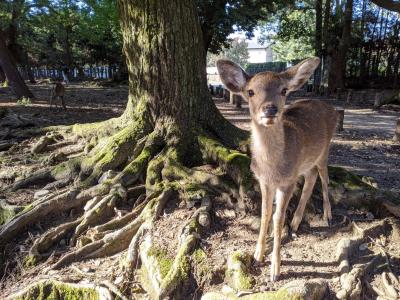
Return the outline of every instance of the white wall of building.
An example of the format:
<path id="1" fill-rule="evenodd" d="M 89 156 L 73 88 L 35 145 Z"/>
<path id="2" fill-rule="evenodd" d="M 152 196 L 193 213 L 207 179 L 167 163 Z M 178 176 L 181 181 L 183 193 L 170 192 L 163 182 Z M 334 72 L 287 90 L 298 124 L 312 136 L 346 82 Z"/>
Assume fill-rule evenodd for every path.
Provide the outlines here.
<path id="1" fill-rule="evenodd" d="M 273 58 L 272 49 L 268 48 L 248 48 L 249 58 L 248 62 L 251 63 L 259 63 L 272 62 L 273 60 Z"/>

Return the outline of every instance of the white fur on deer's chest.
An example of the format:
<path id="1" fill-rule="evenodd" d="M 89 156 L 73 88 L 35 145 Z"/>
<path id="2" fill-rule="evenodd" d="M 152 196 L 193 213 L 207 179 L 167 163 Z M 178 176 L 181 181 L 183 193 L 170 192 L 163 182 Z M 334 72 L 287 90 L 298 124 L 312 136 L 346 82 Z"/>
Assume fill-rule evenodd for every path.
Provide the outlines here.
<path id="1" fill-rule="evenodd" d="M 270 138 L 270 141 L 264 136 L 260 136 L 260 132 L 256 130 L 252 130 L 252 169 L 256 177 L 260 180 L 269 183 L 279 185 L 293 177 L 296 168 L 296 164 L 284 157 L 283 153 L 284 151 L 284 144 L 280 141 Z"/>

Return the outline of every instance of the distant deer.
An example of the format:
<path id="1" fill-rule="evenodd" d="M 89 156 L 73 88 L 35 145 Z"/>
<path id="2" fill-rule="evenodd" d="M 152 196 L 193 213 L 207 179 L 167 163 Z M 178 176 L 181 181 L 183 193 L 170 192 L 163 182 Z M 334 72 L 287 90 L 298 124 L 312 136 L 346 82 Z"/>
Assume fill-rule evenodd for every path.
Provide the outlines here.
<path id="1" fill-rule="evenodd" d="M 254 257 L 257 262 L 261 262 L 265 253 L 265 243 L 272 212 L 274 196 L 276 200 L 276 208 L 273 217 L 273 228 L 274 242 L 271 265 L 271 281 L 278 280 L 280 273 L 280 255 L 281 235 L 284 224 L 286 210 L 299 176 L 303 174 L 305 181 L 301 197 L 291 224 L 291 229 L 296 232 L 302 219 L 306 204 L 311 195 L 318 173 L 322 181 L 324 219 L 329 225 L 332 217 L 328 193 L 328 173 L 327 164 L 330 141 L 334 133 L 337 121 L 337 114 L 332 106 L 320 101 L 312 100 L 298 101 L 285 108 L 285 102 L 288 94 L 299 89 L 310 77 L 320 62 L 319 58 L 309 58 L 281 73 L 267 72 L 262 72 L 252 76 L 248 75 L 241 67 L 230 61 L 224 60 L 217 61 L 218 70 L 222 81 L 226 87 L 234 93 L 240 94 L 248 101 L 252 122 L 252 157 L 251 168 L 259 182 L 262 196 L 261 227 Z"/>
<path id="2" fill-rule="evenodd" d="M 57 98 L 61 99 L 61 103 L 63 108 L 66 110 L 66 107 L 64 101 L 65 90 L 65 86 L 60 82 L 55 82 L 53 88 L 52 86 L 51 90 L 50 107 L 52 107 L 53 101 Z M 55 104 L 56 108 L 57 106 L 57 101 Z"/>

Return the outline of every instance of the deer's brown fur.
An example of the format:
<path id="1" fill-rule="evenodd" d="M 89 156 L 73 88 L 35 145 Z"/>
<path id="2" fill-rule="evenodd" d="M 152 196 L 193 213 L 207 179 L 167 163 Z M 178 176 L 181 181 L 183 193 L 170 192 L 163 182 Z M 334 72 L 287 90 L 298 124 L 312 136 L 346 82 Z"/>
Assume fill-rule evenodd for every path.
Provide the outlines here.
<path id="1" fill-rule="evenodd" d="M 65 110 L 66 108 L 64 100 L 65 90 L 65 86 L 60 82 L 55 82 L 53 87 L 51 88 L 50 103 L 50 107 L 52 107 L 53 103 L 53 101 L 57 101 L 57 98 L 61 100 L 61 102 L 62 106 Z M 55 104 L 57 108 L 57 103 L 55 103 Z"/>
<path id="2" fill-rule="evenodd" d="M 271 281 L 277 280 L 280 274 L 280 252 L 281 234 L 284 223 L 286 210 L 299 176 L 304 175 L 305 182 L 299 203 L 291 224 L 292 231 L 296 231 L 302 219 L 305 206 L 312 192 L 318 173 L 321 179 L 323 192 L 324 219 L 329 223 L 332 217 L 328 193 L 328 174 L 327 163 L 330 142 L 335 130 L 337 119 L 337 114 L 332 106 L 321 101 L 309 100 L 296 102 L 285 108 L 285 103 L 288 93 L 299 89 L 309 78 L 319 63 L 319 58 L 311 58 L 304 61 L 282 73 L 262 72 L 250 77 L 241 67 L 227 60 L 218 60 L 217 65 L 222 81 L 232 92 L 241 94 L 249 103 L 249 107 L 252 120 L 252 162 L 251 167 L 259 182 L 262 198 L 261 228 L 254 256 L 256 261 L 262 261 L 265 251 L 265 245 L 268 226 L 272 215 L 273 199 L 276 198 L 276 207 L 273 219 L 274 244 L 271 265 Z"/>

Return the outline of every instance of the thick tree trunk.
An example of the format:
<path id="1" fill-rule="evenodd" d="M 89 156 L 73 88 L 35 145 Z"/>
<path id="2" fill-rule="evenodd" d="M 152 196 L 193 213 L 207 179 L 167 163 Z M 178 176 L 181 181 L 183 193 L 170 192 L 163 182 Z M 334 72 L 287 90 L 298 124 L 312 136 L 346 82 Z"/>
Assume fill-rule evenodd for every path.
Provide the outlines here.
<path id="1" fill-rule="evenodd" d="M 353 11 L 353 0 L 347 0 L 345 9 L 342 35 L 339 44 L 338 51 L 333 56 L 333 60 L 329 76 L 329 89 L 331 93 L 337 89 L 335 88 L 344 88 L 344 83 L 346 71 L 346 56 L 349 48 L 351 35 L 351 30 Z"/>
<path id="2" fill-rule="evenodd" d="M 206 81 L 205 51 L 203 45 L 201 29 L 198 20 L 195 6 L 193 1 L 138 1 L 119 0 L 121 22 L 124 39 L 124 50 L 127 61 L 129 77 L 129 100 L 127 111 L 137 111 L 139 107 L 147 107 L 145 114 L 147 115 L 149 124 L 163 123 L 167 119 L 179 128 L 182 135 L 188 134 L 188 138 L 181 139 L 189 143 L 193 141 L 191 131 L 200 128 L 213 134 L 229 143 L 234 137 L 227 137 L 226 130 L 236 131 L 233 126 L 224 119 L 216 108 L 208 92 Z"/>
<path id="3" fill-rule="evenodd" d="M 26 97 L 33 98 L 34 96 L 26 85 L 19 72 L 6 46 L 4 36 L 0 30 L 0 65 L 2 68 L 12 89 L 18 98 Z"/>

